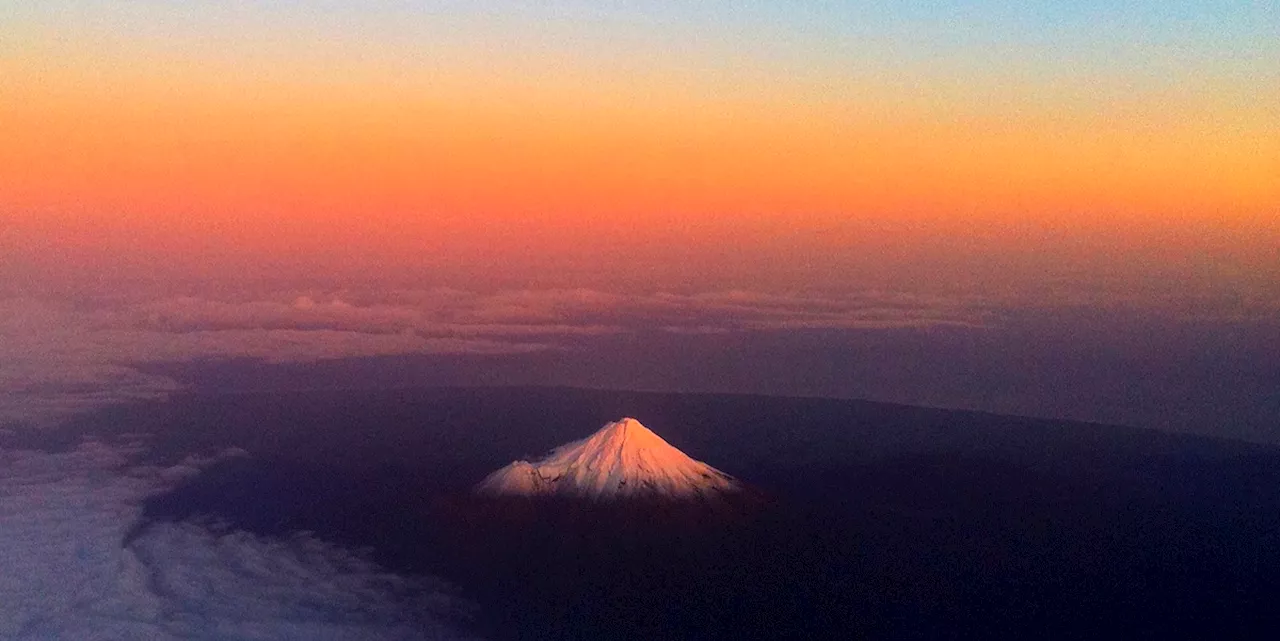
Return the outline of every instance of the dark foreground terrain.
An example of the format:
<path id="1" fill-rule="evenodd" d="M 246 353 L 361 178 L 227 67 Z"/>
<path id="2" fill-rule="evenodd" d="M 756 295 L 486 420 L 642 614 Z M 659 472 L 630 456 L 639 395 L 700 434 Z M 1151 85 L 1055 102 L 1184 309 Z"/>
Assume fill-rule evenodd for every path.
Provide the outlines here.
<path id="1" fill-rule="evenodd" d="M 480 606 L 475 631 L 491 638 L 1085 638 L 1103 634 L 1134 638 L 1269 638 L 1276 623 L 1280 578 L 1280 449 L 1118 427 L 1036 420 L 851 401 L 722 395 L 684 395 L 522 388 L 291 392 L 178 396 L 167 402 L 110 409 L 68 429 L 154 434 L 157 458 L 211 447 L 242 446 L 252 456 L 223 463 L 176 491 L 151 500 L 147 512 L 155 520 L 208 516 L 266 535 L 308 530 L 342 544 L 371 548 L 375 559 L 394 572 L 443 575 Z M 627 504 L 587 505 L 550 501 L 479 501 L 466 493 L 472 483 L 515 458 L 535 456 L 624 415 L 635 416 L 679 449 L 744 480 L 760 492 L 748 502 L 718 509 Z"/>

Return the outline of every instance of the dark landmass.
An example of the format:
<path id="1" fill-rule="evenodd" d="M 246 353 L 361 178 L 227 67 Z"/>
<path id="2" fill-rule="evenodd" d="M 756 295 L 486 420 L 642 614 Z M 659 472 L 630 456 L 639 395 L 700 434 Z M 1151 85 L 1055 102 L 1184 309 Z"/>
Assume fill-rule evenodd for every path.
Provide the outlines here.
<path id="1" fill-rule="evenodd" d="M 1082 638 L 1102 634 L 1147 638 L 1241 638 L 1266 636 L 1273 630 L 1280 577 L 1280 448 L 1138 429 L 852 401 L 734 395 L 685 395 L 542 388 L 370 390 L 178 395 L 167 402 L 111 408 L 71 426 L 68 433 L 153 433 L 153 456 L 162 459 L 225 446 L 244 447 L 252 456 L 228 461 L 147 506 L 150 520 L 210 516 L 264 535 L 308 530 L 345 545 L 371 548 L 375 559 L 393 571 L 442 575 L 481 606 L 476 631 L 495 638 Z M 753 485 L 765 498 L 735 510 L 545 501 L 481 501 L 466 490 L 493 469 L 590 433 L 604 423 L 627 415 L 638 417 L 675 447 Z"/>

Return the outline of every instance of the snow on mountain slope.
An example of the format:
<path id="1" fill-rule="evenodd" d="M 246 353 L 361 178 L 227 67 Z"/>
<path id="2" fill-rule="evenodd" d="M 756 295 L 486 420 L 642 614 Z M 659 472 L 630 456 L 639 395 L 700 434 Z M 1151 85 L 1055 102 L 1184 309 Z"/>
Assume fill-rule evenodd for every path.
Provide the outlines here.
<path id="1" fill-rule="evenodd" d="M 590 437 L 558 447 L 543 459 L 531 462 L 520 460 L 492 473 L 474 489 L 480 494 L 518 496 L 574 496 L 600 500 L 643 497 L 682 499 L 709 498 L 740 491 L 741 487 L 734 478 L 710 466 L 690 458 L 634 419 L 628 417 L 606 425 Z"/>

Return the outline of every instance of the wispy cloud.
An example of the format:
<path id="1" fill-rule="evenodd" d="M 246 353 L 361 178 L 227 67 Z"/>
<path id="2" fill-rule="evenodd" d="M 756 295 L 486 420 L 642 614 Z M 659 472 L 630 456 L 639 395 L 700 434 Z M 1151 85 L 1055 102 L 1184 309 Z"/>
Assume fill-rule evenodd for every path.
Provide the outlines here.
<path id="1" fill-rule="evenodd" d="M 574 347 L 581 339 L 627 333 L 718 334 L 744 332 L 837 329 L 849 330 L 942 325 L 981 326 L 991 320 L 991 312 L 974 300 L 935 298 L 875 292 L 839 296 L 770 294 L 742 291 L 696 293 L 615 294 L 584 289 L 523 290 L 483 293 L 436 289 L 359 292 L 289 292 L 253 299 L 182 297 L 98 301 L 78 304 L 23 298 L 0 299 L 0 422 L 50 422 L 68 414 L 121 401 L 162 397 L 180 387 L 172 380 L 137 368 L 140 363 L 246 358 L 278 363 L 403 354 L 517 354 Z"/>
<path id="2" fill-rule="evenodd" d="M 362 326 L 357 312 L 348 313 L 345 325 L 322 326 L 304 309 L 296 319 L 280 312 L 284 307 L 271 303 L 224 304 L 189 299 L 108 305 L 88 308 L 28 299 L 0 300 L 0 422 L 47 423 L 76 412 L 118 402 L 162 397 L 180 387 L 167 377 L 145 373 L 134 367 L 140 363 L 207 359 L 252 358 L 270 362 L 304 362 L 335 358 L 416 353 L 502 354 L 535 351 L 547 348 L 535 340 L 506 340 L 487 335 L 424 335 L 409 327 L 388 328 L 376 323 Z"/>
<path id="3" fill-rule="evenodd" d="M 89 440 L 70 452 L 0 451 L 0 551 L 7 565 L 0 577 L 0 639 L 75 639 L 441 639 L 461 636 L 444 619 L 470 609 L 438 582 L 395 576 L 362 558 L 303 533 L 280 541 L 188 522 L 157 524 L 124 545 L 125 536 L 141 516 L 143 499 L 167 489 L 225 458 L 245 455 L 233 449 L 210 456 L 193 456 L 169 467 L 135 465 L 140 446 L 116 446 Z"/>

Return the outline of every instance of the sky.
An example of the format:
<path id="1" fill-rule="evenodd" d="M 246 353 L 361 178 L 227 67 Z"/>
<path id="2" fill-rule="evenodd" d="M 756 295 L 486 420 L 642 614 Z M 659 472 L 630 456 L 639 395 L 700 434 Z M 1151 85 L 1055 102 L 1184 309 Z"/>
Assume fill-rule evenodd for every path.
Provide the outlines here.
<path id="1" fill-rule="evenodd" d="M 217 2 L 54 2 L 0 6 L 0 221 L 0 285 L 12 290 L 203 281 L 306 281 L 319 271 L 343 283 L 401 281 L 456 286 L 591 286 L 609 289 L 854 289 L 864 287 L 1028 289 L 1053 278 L 1141 287 L 1173 279 L 1202 291 L 1276 289 L 1280 222 L 1280 9 L 1263 2 L 1033 2 L 1017 3 L 709 2 L 681 8 L 658 2 Z"/>
<path id="2" fill-rule="evenodd" d="M 0 420 L 34 421 L 124 399 L 162 397 L 185 384 L 144 364 L 244 359 L 280 364 L 408 355 L 507 358 L 481 381 L 598 384 L 602 370 L 620 387 L 832 395 L 1219 432 L 1278 442 L 1280 357 L 1280 203 L 1280 8 L 1269 2 L 521 2 L 49 2 L 0 2 Z"/>

